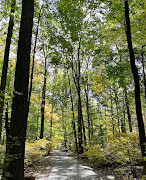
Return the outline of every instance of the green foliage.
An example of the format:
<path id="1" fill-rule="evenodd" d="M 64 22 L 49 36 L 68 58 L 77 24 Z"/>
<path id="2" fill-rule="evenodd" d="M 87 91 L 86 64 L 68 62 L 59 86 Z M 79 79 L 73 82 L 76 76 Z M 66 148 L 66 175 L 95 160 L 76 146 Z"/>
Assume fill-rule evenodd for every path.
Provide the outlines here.
<path id="1" fill-rule="evenodd" d="M 50 152 L 54 150 L 56 148 L 57 144 L 57 143 L 56 139 L 52 139 L 51 141 L 48 141 L 46 145 L 47 153 L 50 154 Z"/>
<path id="2" fill-rule="evenodd" d="M 0 170 L 3 166 L 4 161 L 5 149 L 5 145 L 1 145 L 0 143 Z"/>
<path id="3" fill-rule="evenodd" d="M 94 164 L 98 166 L 101 166 L 105 164 L 115 164 L 117 163 L 124 164 L 128 162 L 134 164 L 142 160 L 141 154 L 140 151 L 138 135 L 134 133 L 129 134 L 121 133 L 117 133 L 114 135 L 107 135 L 107 139 L 106 146 L 107 147 L 103 148 L 99 145 L 97 145 L 86 147 L 88 150 L 88 151 L 82 154 L 81 157 L 86 158 L 87 158 Z"/>
<path id="4" fill-rule="evenodd" d="M 42 158 L 44 154 L 45 155 L 46 154 L 48 149 L 47 147 L 48 141 L 46 139 L 42 139 L 31 143 L 32 142 L 26 142 L 25 158 L 25 162 L 28 166 L 29 165 L 36 161 L 37 160 Z"/>

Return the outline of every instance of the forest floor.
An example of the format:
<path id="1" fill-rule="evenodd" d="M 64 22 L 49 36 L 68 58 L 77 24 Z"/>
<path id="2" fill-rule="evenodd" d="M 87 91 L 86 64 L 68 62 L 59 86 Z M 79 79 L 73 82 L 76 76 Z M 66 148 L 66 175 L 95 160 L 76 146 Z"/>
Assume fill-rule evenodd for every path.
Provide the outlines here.
<path id="1" fill-rule="evenodd" d="M 37 161 L 32 165 L 26 168 L 25 171 L 25 175 L 28 176 L 32 176 L 36 178 L 36 180 L 136 180 L 140 179 L 140 177 L 142 170 L 142 166 L 136 166 L 131 168 L 131 166 L 130 165 L 111 167 L 92 167 L 92 165 L 87 161 L 79 159 L 79 160 L 75 157 L 74 157 L 72 153 L 66 152 L 62 152 L 58 150 L 52 152 L 50 156 L 47 156 Z M 135 174 L 135 179 L 132 175 Z M 133 170 L 133 174 L 132 173 Z"/>

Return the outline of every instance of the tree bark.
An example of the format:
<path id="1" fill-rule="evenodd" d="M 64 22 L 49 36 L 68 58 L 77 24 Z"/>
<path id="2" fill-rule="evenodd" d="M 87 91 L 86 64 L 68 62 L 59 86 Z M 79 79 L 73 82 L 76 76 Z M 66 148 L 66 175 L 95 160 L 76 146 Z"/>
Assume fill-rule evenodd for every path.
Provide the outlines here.
<path id="1" fill-rule="evenodd" d="M 83 119 L 82 110 L 81 95 L 80 79 L 81 71 L 80 55 L 80 47 L 81 39 L 79 40 L 78 55 L 78 60 L 77 58 L 78 62 L 78 72 L 76 76 L 77 83 L 77 87 L 78 101 L 78 139 L 79 147 L 78 145 L 79 150 L 79 154 L 82 154 L 83 152 L 83 146 L 82 133 L 82 129 L 83 123 L 82 125 Z"/>
<path id="2" fill-rule="evenodd" d="M 38 35 L 39 27 L 39 25 L 41 17 L 41 13 L 42 7 L 41 7 L 39 15 L 37 24 L 37 28 L 36 33 L 34 46 L 33 53 L 32 65 L 31 70 L 31 74 L 29 86 L 29 90 L 28 99 L 30 105 L 30 100 L 32 91 L 33 79 L 34 70 L 35 60 L 36 48 Z M 29 108 L 28 109 L 29 111 Z"/>
<path id="3" fill-rule="evenodd" d="M 45 101 L 46 87 L 46 78 L 47 72 L 46 61 L 47 57 L 45 57 L 45 69 L 44 78 L 44 82 L 42 92 L 42 98 L 41 113 L 41 126 L 40 135 L 40 139 L 44 138 L 43 137 L 44 129 L 44 122 L 45 108 Z"/>
<path id="4" fill-rule="evenodd" d="M 71 87 L 70 82 L 69 74 L 68 73 L 68 78 L 69 86 L 70 94 L 71 104 L 72 116 L 73 120 L 72 118 L 72 124 L 74 135 L 75 143 L 76 147 L 76 151 L 78 154 L 78 147 L 77 136 L 76 129 L 75 120 L 74 109 L 74 105 L 73 100 Z"/>
<path id="5" fill-rule="evenodd" d="M 14 16 L 15 8 L 16 0 L 12 0 L 11 9 L 11 11 L 9 23 L 7 36 L 6 41 L 5 51 L 4 55 L 4 59 L 2 71 L 1 81 L 0 90 L 0 141 L 1 141 L 2 125 L 3 108 L 4 108 L 5 91 L 7 76 L 8 66 L 9 58 L 10 46 L 13 33 L 14 21 Z"/>
<path id="6" fill-rule="evenodd" d="M 13 180 L 24 180 L 24 164 L 25 146 L 25 142 L 27 125 L 27 121 L 28 113 L 27 115 L 28 97 L 28 92 L 29 76 L 30 60 L 31 42 L 32 32 L 33 20 L 34 4 L 34 0 L 23 0 L 22 3 L 22 12 L 20 29 L 18 47 L 16 68 L 14 86 L 14 95 L 12 104 L 12 108 L 10 126 L 10 134 L 8 137 L 6 145 L 5 165 L 3 171 L 3 175 L 2 179 Z"/>
<path id="7" fill-rule="evenodd" d="M 125 118 L 125 103 L 124 92 L 123 94 L 123 118 L 121 118 L 121 131 L 122 133 L 126 133 L 126 129 Z"/>
<path id="8" fill-rule="evenodd" d="M 82 126 L 83 130 L 84 142 L 85 147 L 87 145 L 86 134 L 85 126 L 83 118 L 82 119 Z"/>
<path id="9" fill-rule="evenodd" d="M 9 124 L 8 111 L 8 101 L 7 104 L 5 115 L 5 125 L 6 133 L 6 137 L 10 136 L 9 135 Z"/>
<path id="10" fill-rule="evenodd" d="M 63 123 L 64 137 L 64 148 L 67 149 L 67 132 L 66 127 L 67 123 L 66 125 L 66 119 L 64 119 L 63 115 L 64 117 L 64 111 L 62 109 L 62 117 Z"/>
<path id="11" fill-rule="evenodd" d="M 112 93 L 110 89 L 110 93 L 111 103 L 111 111 L 110 109 L 111 113 L 111 115 L 112 123 L 111 121 L 112 125 L 112 131 L 114 136 L 115 132 L 115 124 L 113 116 L 113 102 Z"/>
<path id="12" fill-rule="evenodd" d="M 145 99 L 146 97 L 146 80 L 145 70 L 144 66 L 145 68 L 144 61 L 144 53 L 143 46 L 142 46 L 141 59 L 143 71 L 143 79 L 145 91 Z"/>
<path id="13" fill-rule="evenodd" d="M 130 18 L 129 17 L 129 8 L 128 1 L 126 0 L 125 3 L 125 9 L 126 27 L 126 31 L 128 47 L 129 51 L 130 59 L 131 68 L 134 79 L 135 89 L 135 96 L 136 112 L 138 125 L 139 131 L 140 143 L 143 159 L 144 170 L 144 174 L 146 174 L 146 163 L 145 156 L 146 158 L 145 149 L 145 145 L 146 141 L 145 134 L 145 129 L 142 114 L 141 101 L 140 94 L 140 90 L 139 77 L 137 68 L 135 62 L 135 58 L 133 48 L 131 36 Z"/>
<path id="14" fill-rule="evenodd" d="M 53 133 L 52 129 L 53 125 L 53 116 L 52 118 L 53 110 L 53 100 L 52 102 L 52 108 L 50 122 L 50 141 L 51 141 Z M 52 97 L 52 99 L 53 99 L 53 98 Z"/>
<path id="15" fill-rule="evenodd" d="M 77 62 L 77 75 L 76 73 L 74 77 L 74 73 L 73 76 L 74 82 L 77 90 L 78 100 L 78 153 L 81 154 L 83 153 L 83 142 L 82 135 L 83 137 L 82 130 L 82 125 L 83 119 L 82 110 L 81 95 L 80 79 L 80 72 L 81 74 L 80 70 L 81 72 L 80 68 L 81 70 L 80 57 L 80 44 L 81 38 L 79 41 L 78 53 Z M 73 62 L 72 64 L 72 73 L 73 71 Z"/>
<path id="16" fill-rule="evenodd" d="M 129 103 L 127 95 L 127 90 L 125 88 L 124 92 L 125 90 L 125 99 L 127 112 L 128 121 L 129 127 L 129 131 L 132 132 L 133 131 L 132 128 L 131 116 L 129 107 Z"/>
<path id="17" fill-rule="evenodd" d="M 115 87 L 114 89 L 115 97 L 116 109 L 117 113 L 118 125 L 118 130 L 120 133 L 120 123 L 119 114 L 118 101 L 118 94 L 117 96 L 118 93 Z"/>
<path id="18" fill-rule="evenodd" d="M 89 104 L 88 91 L 88 86 L 87 84 L 87 89 L 85 89 L 86 101 L 87 117 L 88 123 L 88 136 L 90 142 L 91 136 L 91 128 L 90 117 Z"/>

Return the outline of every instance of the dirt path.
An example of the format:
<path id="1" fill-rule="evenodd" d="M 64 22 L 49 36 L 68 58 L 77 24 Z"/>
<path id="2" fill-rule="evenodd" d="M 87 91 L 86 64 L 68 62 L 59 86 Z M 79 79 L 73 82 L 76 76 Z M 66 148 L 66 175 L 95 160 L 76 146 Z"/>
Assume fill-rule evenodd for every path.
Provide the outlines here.
<path id="1" fill-rule="evenodd" d="M 116 179 L 112 176 L 98 176 L 92 169 L 92 168 L 79 164 L 79 162 L 75 159 L 71 157 L 67 156 L 70 154 L 66 152 L 54 151 L 52 156 L 51 156 L 49 160 L 51 165 L 51 171 L 49 175 L 47 180 L 109 180 Z"/>

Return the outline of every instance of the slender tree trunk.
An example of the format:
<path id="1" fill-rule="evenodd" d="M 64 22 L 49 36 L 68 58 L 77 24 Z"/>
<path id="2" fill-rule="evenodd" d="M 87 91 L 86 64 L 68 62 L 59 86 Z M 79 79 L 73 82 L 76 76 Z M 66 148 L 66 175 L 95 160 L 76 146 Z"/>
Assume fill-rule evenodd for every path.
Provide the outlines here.
<path id="1" fill-rule="evenodd" d="M 83 123 L 82 125 L 83 119 L 82 110 L 81 95 L 80 79 L 80 71 L 81 67 L 80 60 L 80 41 L 82 40 L 79 40 L 78 55 L 78 74 L 76 74 L 77 87 L 78 101 L 78 144 L 79 142 L 78 150 L 79 154 L 82 154 L 83 152 L 83 146 L 82 133 L 82 129 Z"/>
<path id="2" fill-rule="evenodd" d="M 62 109 L 62 117 L 63 123 L 64 137 L 64 148 L 67 149 L 67 136 L 66 123 L 66 119 L 64 119 L 63 115 L 64 117 L 64 111 Z"/>
<path id="3" fill-rule="evenodd" d="M 145 149 L 146 140 L 145 133 L 145 129 L 142 114 L 141 104 L 140 91 L 139 77 L 137 68 L 135 62 L 135 58 L 132 44 L 131 33 L 130 21 L 129 14 L 129 8 L 128 1 L 126 0 L 125 3 L 125 9 L 126 27 L 126 31 L 128 47 L 129 51 L 130 59 L 131 68 L 134 79 L 135 89 L 135 96 L 136 112 L 138 124 L 139 131 L 140 143 L 143 158 L 144 170 L 144 174 L 146 174 L 146 159 L 145 161 L 146 156 Z"/>
<path id="4" fill-rule="evenodd" d="M 132 127 L 131 116 L 129 107 L 129 103 L 127 95 L 127 90 L 125 88 L 125 99 L 127 112 L 128 121 L 129 127 L 129 131 L 132 132 Z"/>
<path id="5" fill-rule="evenodd" d="M 85 126 L 83 118 L 82 119 L 82 123 L 83 133 L 84 141 L 85 147 L 87 145 L 86 134 Z"/>
<path id="6" fill-rule="evenodd" d="M 9 135 L 9 124 L 8 111 L 8 101 L 7 104 L 5 115 L 5 123 L 6 133 L 6 137 L 10 136 Z"/>
<path id="7" fill-rule="evenodd" d="M 11 40 L 13 32 L 14 22 L 14 16 L 15 8 L 16 0 L 12 0 L 11 8 L 11 12 L 10 17 L 8 31 L 6 41 L 5 51 L 4 55 L 4 59 L 2 71 L 1 81 L 0 90 L 0 141 L 1 141 L 2 125 L 3 108 L 4 108 L 5 91 L 7 76 L 8 67 L 9 57 L 10 48 Z"/>
<path id="8" fill-rule="evenodd" d="M 52 133 L 53 121 L 53 116 L 52 118 L 53 110 L 53 100 L 52 102 L 52 109 L 51 113 L 50 126 L 50 140 L 52 139 L 52 135 L 53 131 Z M 53 98 L 52 97 L 52 99 L 53 99 Z"/>
<path id="9" fill-rule="evenodd" d="M 89 105 L 88 91 L 88 86 L 86 90 L 85 88 L 86 102 L 86 106 L 87 112 L 86 110 L 87 114 L 88 126 L 88 136 L 90 142 L 91 136 L 91 127 L 90 118 Z"/>
<path id="10" fill-rule="evenodd" d="M 114 136 L 115 133 L 115 124 L 113 116 L 113 100 L 111 91 L 110 91 L 111 105 L 111 115 L 112 123 L 111 121 L 112 125 L 112 130 Z"/>
<path id="11" fill-rule="evenodd" d="M 47 72 L 46 63 L 46 59 L 47 59 L 45 56 L 45 69 L 44 78 L 44 82 L 42 92 L 42 98 L 41 113 L 41 124 L 40 139 L 44 138 L 43 137 L 44 127 L 44 122 L 45 108 L 45 101 L 46 87 L 46 78 Z"/>
<path id="12" fill-rule="evenodd" d="M 18 46 L 17 59 L 15 76 L 14 87 L 14 95 L 12 105 L 12 109 L 10 125 L 10 135 L 8 136 L 7 143 L 5 161 L 5 165 L 3 171 L 3 178 L 1 179 L 14 180 L 24 180 L 24 166 L 25 144 L 26 135 L 27 123 L 27 119 L 28 115 L 27 111 L 28 103 L 28 94 L 29 74 L 30 62 L 31 40 L 32 32 L 33 20 L 34 4 L 34 0 L 23 0 L 22 3 L 22 12 L 20 29 Z"/>
<path id="13" fill-rule="evenodd" d="M 125 103 L 124 99 L 125 99 L 123 95 L 123 117 L 121 119 L 121 129 L 122 133 L 126 133 L 126 129 L 125 118 Z M 123 94 L 124 96 L 124 93 Z"/>
<path id="14" fill-rule="evenodd" d="M 120 126 L 119 113 L 118 102 L 118 98 L 116 89 L 114 89 L 115 94 L 115 98 L 116 108 L 117 113 L 118 125 L 118 129 L 120 133 Z"/>
<path id="15" fill-rule="evenodd" d="M 72 124 L 74 135 L 75 143 L 76 147 L 76 151 L 78 154 L 78 147 L 77 136 L 76 129 L 75 120 L 74 109 L 74 105 L 73 100 L 71 87 L 70 82 L 69 74 L 68 73 L 68 78 L 69 86 L 70 94 L 71 104 L 72 116 L 73 116 L 72 120 Z"/>
<path id="16" fill-rule="evenodd" d="M 29 87 L 29 92 L 28 99 L 30 105 L 30 100 L 32 91 L 33 79 L 34 72 L 35 58 L 36 50 L 37 42 L 39 27 L 39 25 L 41 17 L 41 13 L 42 7 L 41 7 L 38 19 L 36 33 L 34 46 L 33 53 L 32 63 L 31 72 L 30 80 Z M 29 111 L 29 108 L 28 109 Z"/>
<path id="17" fill-rule="evenodd" d="M 34 68 L 35 62 L 35 56 L 36 52 L 37 40 L 38 36 L 39 26 L 41 15 L 41 13 L 42 7 L 41 7 L 38 19 L 36 32 L 35 39 L 34 47 L 33 52 L 32 64 L 31 68 L 30 81 L 29 85 L 28 100 L 28 106 L 27 111 L 28 109 L 28 115 L 29 113 L 30 100 L 31 96 L 33 83 Z M 29 120 L 27 124 L 28 126 L 29 128 Z"/>
<path id="18" fill-rule="evenodd" d="M 78 145 L 79 150 L 79 154 L 82 154 L 83 152 L 83 148 L 82 133 L 82 111 L 81 107 L 82 109 L 81 104 L 80 90 L 78 90 L 78 139 L 79 147 Z"/>
<path id="19" fill-rule="evenodd" d="M 143 45 L 142 47 L 141 58 L 143 71 L 143 79 L 145 91 L 145 99 L 146 97 L 146 80 L 145 70 L 144 66 L 145 68 L 144 61 L 144 54 Z"/>

